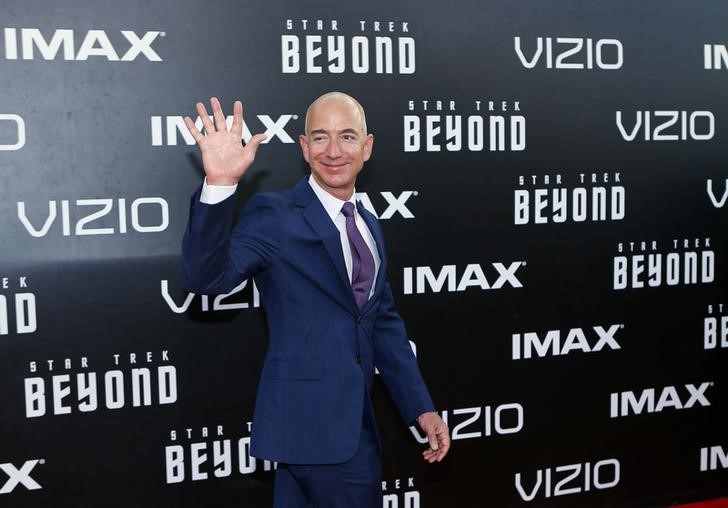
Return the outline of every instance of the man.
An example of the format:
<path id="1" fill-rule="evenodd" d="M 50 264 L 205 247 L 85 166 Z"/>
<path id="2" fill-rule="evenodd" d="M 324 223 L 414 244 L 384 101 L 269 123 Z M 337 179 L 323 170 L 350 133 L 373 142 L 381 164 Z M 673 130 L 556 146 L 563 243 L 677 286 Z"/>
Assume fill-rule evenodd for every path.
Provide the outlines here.
<path id="1" fill-rule="evenodd" d="M 213 125 L 202 102 L 196 108 L 207 134 L 202 135 L 188 116 L 185 124 L 200 147 L 206 179 L 202 189 L 193 196 L 189 223 L 183 243 L 183 268 L 186 285 L 193 291 L 206 294 L 228 292 L 243 280 L 254 275 L 266 311 L 270 341 L 259 385 L 252 428 L 251 455 L 279 462 L 275 480 L 274 507 L 304 506 L 345 508 L 382 506 L 380 448 L 370 396 L 375 364 L 406 423 L 417 421 L 428 437 L 430 447 L 422 453 L 427 462 L 441 461 L 450 447 L 448 428 L 436 413 L 408 342 L 404 326 L 396 311 L 386 274 L 386 261 L 381 230 L 374 216 L 354 202 L 356 177 L 371 154 L 374 136 L 367 133 L 364 111 L 356 99 L 335 91 L 318 98 L 307 110 L 305 134 L 300 136 L 300 146 L 312 173 L 288 192 L 258 194 L 248 201 L 236 226 L 232 228 L 233 195 L 238 183 L 252 163 L 264 135 L 256 135 L 244 146 L 240 143 L 243 123 L 242 103 L 235 101 L 232 126 L 228 131 L 219 101 L 212 97 Z"/>

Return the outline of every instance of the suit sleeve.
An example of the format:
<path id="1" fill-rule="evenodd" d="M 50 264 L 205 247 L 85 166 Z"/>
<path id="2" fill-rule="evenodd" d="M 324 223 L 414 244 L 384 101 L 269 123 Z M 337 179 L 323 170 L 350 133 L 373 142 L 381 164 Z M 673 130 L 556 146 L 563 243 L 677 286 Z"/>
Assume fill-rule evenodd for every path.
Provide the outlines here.
<path id="1" fill-rule="evenodd" d="M 211 205 L 199 201 L 199 190 L 192 196 L 189 220 L 182 244 L 182 267 L 184 283 L 189 291 L 204 294 L 216 294 L 227 293 L 244 280 L 267 268 L 277 256 L 280 244 L 280 224 L 276 207 L 269 195 L 259 194 L 250 199 L 244 208 L 236 226 L 232 228 L 232 221 L 235 204 L 234 195 L 219 203 Z"/>
<path id="2" fill-rule="evenodd" d="M 373 337 L 374 341 L 374 361 L 403 419 L 409 424 L 413 423 L 420 414 L 436 410 L 419 369 L 416 358 L 410 346 L 404 324 L 395 307 L 390 285 L 387 280 L 383 293 L 376 319 Z"/>

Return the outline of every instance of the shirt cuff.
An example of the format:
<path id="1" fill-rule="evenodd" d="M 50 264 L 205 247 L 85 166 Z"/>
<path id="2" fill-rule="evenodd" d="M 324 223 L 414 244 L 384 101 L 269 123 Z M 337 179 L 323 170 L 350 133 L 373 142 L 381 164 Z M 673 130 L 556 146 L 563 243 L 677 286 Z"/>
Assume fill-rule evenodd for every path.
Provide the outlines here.
<path id="1" fill-rule="evenodd" d="M 200 195 L 200 202 L 206 204 L 213 205 L 223 201 L 234 194 L 237 188 L 237 184 L 231 186 L 213 185 L 208 185 L 206 177 L 205 178 Z"/>

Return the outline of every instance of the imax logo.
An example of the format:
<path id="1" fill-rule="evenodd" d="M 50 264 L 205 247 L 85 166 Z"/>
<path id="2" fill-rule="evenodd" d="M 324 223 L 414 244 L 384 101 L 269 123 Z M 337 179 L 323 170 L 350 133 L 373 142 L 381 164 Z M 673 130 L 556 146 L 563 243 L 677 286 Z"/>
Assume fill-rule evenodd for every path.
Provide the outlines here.
<path id="1" fill-rule="evenodd" d="M 728 453 L 720 446 L 713 446 L 709 447 L 703 447 L 700 451 L 700 470 L 701 472 L 718 470 L 719 468 L 728 469 Z"/>
<path id="2" fill-rule="evenodd" d="M 12 492 L 17 486 L 21 484 L 29 490 L 38 490 L 43 488 L 30 476 L 30 473 L 37 464 L 45 464 L 43 459 L 28 460 L 18 469 L 11 463 L 6 463 L 0 464 L 0 468 L 8 477 L 8 479 L 0 490 L 0 494 L 7 494 Z"/>
<path id="3" fill-rule="evenodd" d="M 708 179 L 706 183 L 706 187 L 708 195 L 714 207 L 718 208 L 722 208 L 728 199 L 728 178 L 726 178 L 724 190 L 719 201 L 716 197 L 713 191 L 712 179 Z"/>
<path id="4" fill-rule="evenodd" d="M 39 29 L 31 28 L 21 28 L 19 36 L 16 28 L 4 28 L 5 58 L 9 60 L 16 60 L 20 57 L 24 60 L 36 60 L 35 52 L 36 48 L 43 60 L 54 60 L 61 52 L 65 61 L 85 61 L 92 57 L 102 57 L 110 61 L 134 61 L 142 54 L 149 61 L 159 62 L 163 60 L 151 46 L 158 37 L 164 37 L 166 33 L 158 31 L 147 31 L 140 37 L 134 31 L 124 30 L 120 32 L 125 40 L 123 49 L 119 44 L 115 48 L 105 30 L 90 30 L 86 32 L 80 45 L 76 48 L 76 42 L 80 38 L 73 29 L 56 29 L 48 40 Z M 123 51 L 122 57 L 118 55 Z"/>
<path id="5" fill-rule="evenodd" d="M 547 331 L 542 341 L 536 332 L 529 332 L 512 335 L 512 360 L 531 358 L 534 350 L 538 357 L 566 355 L 574 351 L 593 352 L 600 351 L 606 346 L 614 350 L 622 349 L 615 338 L 616 332 L 624 328 L 624 324 L 613 324 L 606 329 L 601 326 L 596 326 L 586 332 L 581 328 L 570 329 L 562 345 L 561 337 L 562 333 L 559 329 Z M 593 337 L 594 346 L 590 345 L 587 334 Z"/>
<path id="6" fill-rule="evenodd" d="M 685 111 L 667 110 L 665 111 L 637 111 L 634 126 L 628 131 L 625 127 L 622 120 L 622 111 L 616 111 L 616 124 L 623 139 L 630 142 L 635 140 L 641 130 L 645 141 L 664 141 L 709 140 L 713 138 L 715 133 L 715 115 L 709 111 L 695 111 L 691 112 Z"/>
<path id="7" fill-rule="evenodd" d="M 387 208 L 380 214 L 377 213 L 367 193 L 356 193 L 356 200 L 361 202 L 363 206 L 380 220 L 391 219 L 397 212 L 402 218 L 409 219 L 416 217 L 405 204 L 412 196 L 418 196 L 418 191 L 402 191 L 397 198 L 392 192 L 386 191 L 380 192 L 386 203 Z"/>
<path id="8" fill-rule="evenodd" d="M 508 268 L 502 263 L 492 263 L 488 270 L 491 274 L 491 281 L 494 275 L 498 275 L 493 284 L 488 283 L 483 267 L 479 264 L 468 264 L 458 279 L 456 265 L 445 265 L 440 269 L 439 274 L 435 275 L 431 267 L 427 266 L 409 267 L 404 267 L 404 294 L 424 294 L 428 288 L 434 293 L 439 293 L 443 290 L 447 292 L 464 291 L 470 287 L 476 287 L 482 290 L 499 289 L 507 284 L 514 288 L 524 287 L 516 275 L 516 271 L 527 263 L 524 261 L 510 262 Z"/>
<path id="9" fill-rule="evenodd" d="M 4 136 L 0 135 L 0 140 L 16 138 L 15 139 L 14 143 L 0 142 L 0 151 L 11 151 L 20 150 L 25 144 L 26 137 L 25 136 L 25 123 L 23 118 L 16 114 L 0 114 L 0 129 L 4 129 L 1 124 L 11 122 L 15 125 L 9 128 L 14 131 L 9 138 L 4 138 Z M 4 131 L 0 130 L 0 134 Z"/>
<path id="10" fill-rule="evenodd" d="M 194 139 L 185 126 L 183 116 L 151 116 L 151 128 L 152 146 L 177 146 L 177 135 L 181 134 L 185 145 L 195 145 Z M 276 121 L 270 115 L 256 115 L 264 130 L 264 134 L 268 137 L 261 143 L 265 144 L 277 138 L 283 143 L 295 143 L 294 139 L 285 129 L 290 120 L 298 120 L 298 115 L 290 114 L 280 115 Z M 246 143 L 253 137 L 247 123 L 243 124 L 242 140 Z M 198 116 L 195 120 L 195 125 L 200 132 L 204 131 L 202 121 Z M 225 117 L 228 130 L 232 128 L 233 115 Z M 214 123 L 214 118 L 210 115 L 210 121 Z"/>
<path id="11" fill-rule="evenodd" d="M 697 403 L 704 407 L 711 406 L 710 402 L 705 395 L 706 390 L 715 384 L 712 382 L 704 382 L 697 387 L 692 384 L 687 384 L 679 390 L 674 386 L 669 386 L 662 389 L 655 404 L 656 390 L 652 388 L 642 390 L 638 396 L 632 391 L 610 394 L 610 418 L 622 417 L 627 416 L 631 413 L 637 415 L 643 412 L 652 413 L 660 412 L 667 408 L 674 408 L 678 410 L 691 408 Z M 679 392 L 683 393 L 682 397 Z"/>
<path id="12" fill-rule="evenodd" d="M 714 44 L 704 44 L 704 68 L 707 70 L 715 70 L 728 69 L 728 48 L 726 45 Z"/>

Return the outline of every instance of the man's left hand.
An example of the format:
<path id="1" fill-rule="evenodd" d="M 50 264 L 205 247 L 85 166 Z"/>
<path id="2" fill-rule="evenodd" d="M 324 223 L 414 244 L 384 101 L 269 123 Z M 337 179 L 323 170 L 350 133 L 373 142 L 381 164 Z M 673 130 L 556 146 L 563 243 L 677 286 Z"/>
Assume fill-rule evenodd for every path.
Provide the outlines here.
<path id="1" fill-rule="evenodd" d="M 423 458 L 430 463 L 441 461 L 446 455 L 450 447 L 450 439 L 448 427 L 436 412 L 425 412 L 417 418 L 418 423 L 422 430 L 426 433 L 429 443 L 429 448 L 423 452 Z"/>

